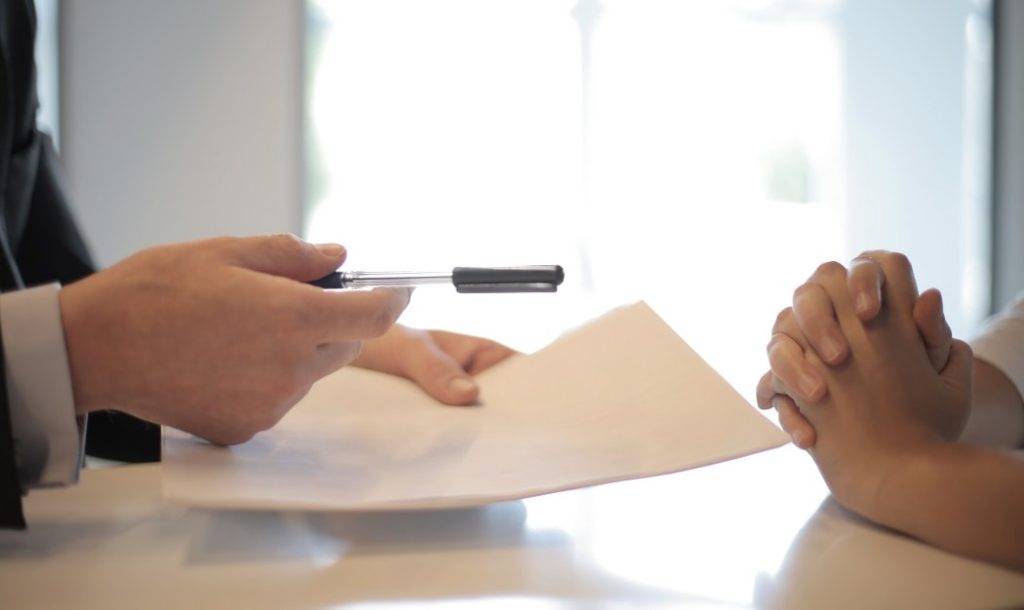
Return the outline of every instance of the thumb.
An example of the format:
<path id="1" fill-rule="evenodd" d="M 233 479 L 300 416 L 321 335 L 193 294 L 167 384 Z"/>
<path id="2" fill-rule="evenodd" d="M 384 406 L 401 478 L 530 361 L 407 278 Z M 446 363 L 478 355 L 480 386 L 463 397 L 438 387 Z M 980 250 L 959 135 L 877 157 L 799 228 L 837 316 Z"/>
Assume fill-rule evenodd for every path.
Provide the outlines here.
<path id="1" fill-rule="evenodd" d="M 941 293 L 935 289 L 929 289 L 921 294 L 914 306 L 913 317 L 919 332 L 925 344 L 929 359 L 936 371 L 942 371 L 945 367 L 950 356 L 952 336 L 951 330 L 944 317 Z"/>
<path id="2" fill-rule="evenodd" d="M 953 339 L 950 346 L 948 362 L 940 372 L 940 376 L 948 385 L 966 392 L 970 396 L 973 373 L 973 351 L 967 343 L 961 340 Z"/>
<path id="3" fill-rule="evenodd" d="M 233 239 L 229 246 L 229 255 L 237 265 L 259 272 L 285 277 L 299 281 L 308 281 L 320 278 L 336 270 L 345 259 L 347 253 L 341 244 L 326 244 L 314 245 L 290 234 L 272 235 Z"/>
<path id="4" fill-rule="evenodd" d="M 972 396 L 973 372 L 973 352 L 969 345 L 959 340 L 952 340 L 948 363 L 939 374 L 942 381 L 949 389 L 951 400 L 940 401 L 945 406 L 937 412 L 936 429 L 945 440 L 954 440 L 960 438 L 970 416 Z"/>
<path id="5" fill-rule="evenodd" d="M 416 383 L 429 395 L 441 402 L 451 405 L 468 405 L 474 403 L 479 395 L 479 387 L 473 379 L 458 362 L 435 345 L 427 344 L 421 349 L 412 350 L 406 354 L 403 369 L 404 375 Z"/>

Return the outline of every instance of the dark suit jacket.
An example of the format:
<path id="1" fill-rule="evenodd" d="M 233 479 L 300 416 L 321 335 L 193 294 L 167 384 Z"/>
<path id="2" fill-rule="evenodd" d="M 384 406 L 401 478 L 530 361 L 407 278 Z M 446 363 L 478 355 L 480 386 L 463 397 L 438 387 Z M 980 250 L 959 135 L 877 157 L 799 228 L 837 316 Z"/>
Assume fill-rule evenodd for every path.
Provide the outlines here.
<path id="1" fill-rule="evenodd" d="M 88 250 L 72 217 L 60 178 L 59 164 L 50 139 L 36 129 L 37 103 L 33 51 L 36 21 L 32 0 L 0 0 L 0 199 L 0 290 L 6 291 L 57 281 L 64 285 L 91 274 L 93 266 Z M 91 454 L 129 461 L 150 461 L 159 457 L 159 432 L 157 427 L 119 414 L 104 413 L 90 418 L 87 448 Z M 25 527 L 20 501 L 22 493 L 16 477 L 3 355 L 0 349 L 0 432 L 0 527 Z"/>

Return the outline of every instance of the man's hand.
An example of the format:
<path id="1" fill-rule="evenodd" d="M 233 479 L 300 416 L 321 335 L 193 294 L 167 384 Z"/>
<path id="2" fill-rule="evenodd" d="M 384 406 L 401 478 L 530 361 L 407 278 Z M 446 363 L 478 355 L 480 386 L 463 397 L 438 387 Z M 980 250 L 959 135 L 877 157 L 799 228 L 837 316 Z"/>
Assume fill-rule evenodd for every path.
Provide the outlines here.
<path id="1" fill-rule="evenodd" d="M 475 403 L 479 395 L 479 387 L 471 377 L 517 353 L 504 345 L 482 338 L 441 331 L 423 331 L 396 325 L 382 337 L 366 342 L 354 365 L 404 377 L 416 382 L 426 393 L 441 402 L 452 405 L 467 405 Z"/>
<path id="2" fill-rule="evenodd" d="M 804 361 L 804 349 L 811 349 L 822 362 L 835 367 L 845 362 L 849 353 L 849 345 L 839 325 L 832 300 L 818 280 L 836 263 L 826 263 L 804 284 L 794 291 L 793 306 L 780 312 L 772 331 L 772 337 L 767 348 L 771 369 L 762 376 L 757 389 L 757 403 L 762 408 L 777 408 L 780 423 L 799 448 L 808 449 L 816 444 L 816 431 L 796 407 L 793 398 L 813 401 L 822 399 L 826 391 L 823 378 Z M 845 276 L 846 290 L 856 316 L 863 321 L 873 320 L 883 308 L 886 283 L 886 268 L 898 268 L 902 262 L 909 266 L 904 255 L 883 251 L 869 251 L 855 258 Z M 913 307 L 913 318 L 926 345 L 930 362 L 936 371 L 942 371 L 949 358 L 952 336 L 943 314 L 941 295 L 937 290 L 927 290 L 917 298 L 912 273 L 907 287 L 916 297 Z"/>
<path id="3" fill-rule="evenodd" d="M 77 412 L 108 408 L 119 409 L 150 421 L 170 425 L 220 444 L 240 443 L 275 424 L 309 389 L 314 381 L 351 362 L 358 354 L 363 340 L 386 334 L 408 303 L 410 291 L 402 289 L 343 292 L 325 291 L 303 283 L 334 271 L 345 259 L 345 249 L 335 244 L 315 246 L 289 235 L 246 238 L 220 238 L 159 247 L 141 252 L 104 271 L 62 289 L 60 299 Z"/>

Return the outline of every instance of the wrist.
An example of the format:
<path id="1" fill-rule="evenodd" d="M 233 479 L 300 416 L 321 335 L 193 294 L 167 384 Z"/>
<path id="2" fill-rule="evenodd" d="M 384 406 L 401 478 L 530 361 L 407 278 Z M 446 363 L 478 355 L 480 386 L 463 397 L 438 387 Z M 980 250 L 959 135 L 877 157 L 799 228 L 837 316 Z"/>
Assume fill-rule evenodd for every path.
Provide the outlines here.
<path id="1" fill-rule="evenodd" d="M 915 511 L 921 507 L 917 497 L 933 482 L 941 480 L 938 463 L 953 444 L 935 440 L 918 443 L 881 456 L 870 467 L 871 476 L 861 476 L 859 482 L 836 494 L 837 499 L 846 507 L 878 523 L 904 530 L 907 523 L 915 518 Z"/>
<path id="2" fill-rule="evenodd" d="M 97 389 L 97 374 L 96 367 L 98 355 L 89 353 L 89 346 L 95 343 L 89 336 L 88 325 L 88 316 L 84 313 L 83 282 L 78 282 L 62 288 L 59 299 L 63 327 L 76 415 L 84 415 L 91 411 L 103 408 L 102 392 Z"/>

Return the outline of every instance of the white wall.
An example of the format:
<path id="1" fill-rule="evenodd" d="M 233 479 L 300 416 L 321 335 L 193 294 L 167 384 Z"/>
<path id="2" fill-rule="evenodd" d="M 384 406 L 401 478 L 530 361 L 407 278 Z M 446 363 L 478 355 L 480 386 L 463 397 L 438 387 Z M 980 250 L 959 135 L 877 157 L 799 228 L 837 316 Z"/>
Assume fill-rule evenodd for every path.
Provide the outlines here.
<path id="1" fill-rule="evenodd" d="M 216 0 L 181 2 L 158 0 L 94 0 L 61 3 L 61 127 L 62 151 L 76 210 L 99 264 L 108 265 L 136 250 L 155 244 L 221 234 L 248 234 L 300 230 L 302 202 L 301 141 L 302 43 L 303 3 L 299 0 Z"/>
<path id="2" fill-rule="evenodd" d="M 994 306 L 998 309 L 1013 299 L 1018 292 L 1024 289 L 1024 1 L 1002 1 L 998 15 L 1002 21 L 998 26 L 1002 34 L 999 41 L 997 118 L 995 182 L 994 186 L 996 199 Z"/>
<path id="3" fill-rule="evenodd" d="M 913 261 L 920 288 L 937 287 L 944 292 L 947 318 L 957 335 L 969 335 L 988 310 L 989 257 L 987 159 L 978 157 L 988 151 L 986 83 L 983 41 L 967 36 L 978 9 L 971 0 L 851 0 L 842 5 L 845 67 L 847 206 L 845 217 L 849 256 L 867 248 L 905 251 Z M 977 38 L 985 35 L 985 27 L 976 23 Z"/>

